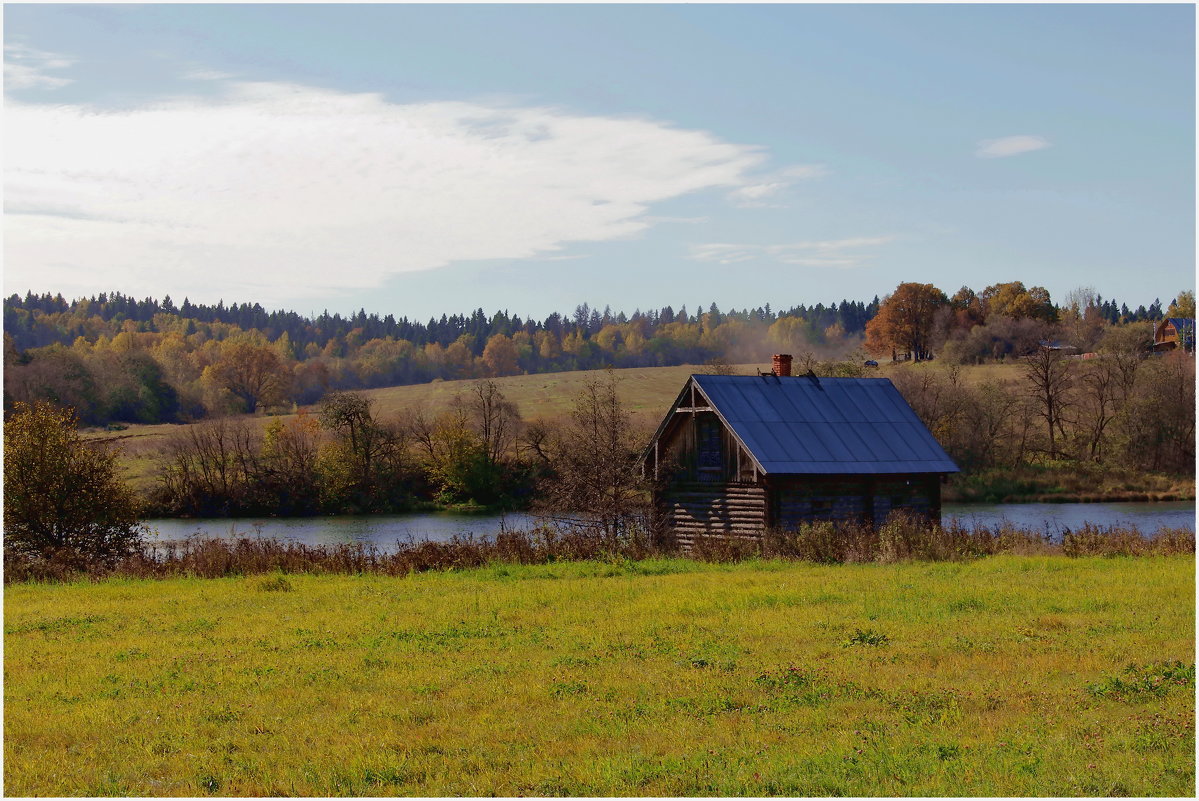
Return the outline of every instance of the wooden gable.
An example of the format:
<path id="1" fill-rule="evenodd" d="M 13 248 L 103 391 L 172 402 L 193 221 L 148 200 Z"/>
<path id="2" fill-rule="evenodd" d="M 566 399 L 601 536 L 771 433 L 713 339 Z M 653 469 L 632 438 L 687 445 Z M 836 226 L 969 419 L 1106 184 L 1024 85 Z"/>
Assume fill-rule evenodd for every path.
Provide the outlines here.
<path id="1" fill-rule="evenodd" d="M 692 376 L 685 385 L 671 408 L 671 412 L 661 423 L 643 457 L 643 474 L 652 478 L 665 478 L 662 471 L 670 470 L 676 480 L 710 483 L 737 481 L 756 482 L 764 471 L 758 462 L 723 419 Z"/>

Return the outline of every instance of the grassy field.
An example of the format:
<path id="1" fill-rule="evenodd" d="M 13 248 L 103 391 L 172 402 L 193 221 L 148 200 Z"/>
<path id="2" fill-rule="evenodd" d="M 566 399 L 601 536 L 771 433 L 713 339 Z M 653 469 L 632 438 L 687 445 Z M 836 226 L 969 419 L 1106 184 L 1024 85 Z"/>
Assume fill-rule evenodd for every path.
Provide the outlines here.
<path id="1" fill-rule="evenodd" d="M 682 560 L 506 566 L 404 577 L 287 576 L 5 587 L 4 777 L 6 795 L 753 795 L 1194 796 L 1194 557 L 1079 559 L 1012 556 L 961 563 L 823 566 L 776 562 L 715 565 Z"/>

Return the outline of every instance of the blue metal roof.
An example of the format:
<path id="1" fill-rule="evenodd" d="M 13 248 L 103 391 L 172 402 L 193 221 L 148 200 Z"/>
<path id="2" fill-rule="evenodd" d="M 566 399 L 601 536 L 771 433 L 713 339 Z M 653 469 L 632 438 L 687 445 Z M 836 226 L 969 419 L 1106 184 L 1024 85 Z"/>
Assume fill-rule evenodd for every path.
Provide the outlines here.
<path id="1" fill-rule="evenodd" d="M 958 473 L 956 466 L 888 378 L 832 378 L 696 375 L 691 378 L 723 421 L 768 474 Z"/>
<path id="2" fill-rule="evenodd" d="M 1192 331 L 1195 323 L 1194 319 L 1188 318 L 1168 318 L 1164 321 L 1174 326 L 1173 327 L 1178 331 L 1180 335 Z"/>

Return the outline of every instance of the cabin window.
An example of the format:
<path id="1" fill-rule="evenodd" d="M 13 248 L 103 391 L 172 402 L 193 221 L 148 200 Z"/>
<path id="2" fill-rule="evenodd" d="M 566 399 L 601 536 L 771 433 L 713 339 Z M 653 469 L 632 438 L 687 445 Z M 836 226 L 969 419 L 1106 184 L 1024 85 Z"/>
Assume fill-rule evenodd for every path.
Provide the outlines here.
<path id="1" fill-rule="evenodd" d="M 701 417 L 696 420 L 697 430 L 697 467 L 699 481 L 719 481 L 722 476 L 724 463 L 720 422 L 712 417 Z"/>

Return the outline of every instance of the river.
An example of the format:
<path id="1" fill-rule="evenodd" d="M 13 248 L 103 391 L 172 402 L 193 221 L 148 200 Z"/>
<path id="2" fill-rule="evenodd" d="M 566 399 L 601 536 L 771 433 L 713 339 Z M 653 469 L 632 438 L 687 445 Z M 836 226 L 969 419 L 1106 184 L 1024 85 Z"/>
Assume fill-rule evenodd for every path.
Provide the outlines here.
<path id="1" fill-rule="evenodd" d="M 153 534 L 152 539 L 161 542 L 182 540 L 196 534 L 219 537 L 245 536 L 270 537 L 312 545 L 356 542 L 373 543 L 385 549 L 400 541 L 417 540 L 447 541 L 456 535 L 491 536 L 503 529 L 530 528 L 543 520 L 524 513 L 510 513 L 503 515 L 469 515 L 446 513 L 422 513 L 401 515 L 288 518 L 153 519 L 145 521 Z M 1100 525 L 1136 525 L 1142 532 L 1153 533 L 1165 527 L 1195 530 L 1195 503 L 1189 501 L 1154 503 L 1089 503 L 980 505 L 948 504 L 943 508 L 943 523 L 955 518 L 968 525 L 978 524 L 993 526 L 1005 520 L 1019 526 L 1059 535 L 1064 528 L 1075 529 L 1088 522 Z"/>

